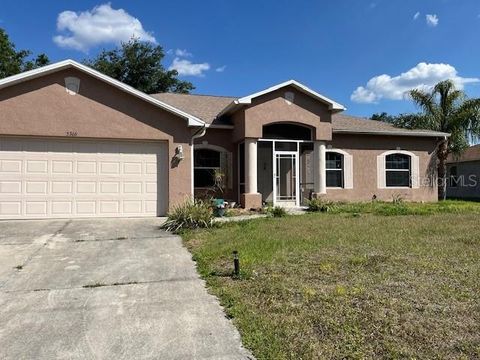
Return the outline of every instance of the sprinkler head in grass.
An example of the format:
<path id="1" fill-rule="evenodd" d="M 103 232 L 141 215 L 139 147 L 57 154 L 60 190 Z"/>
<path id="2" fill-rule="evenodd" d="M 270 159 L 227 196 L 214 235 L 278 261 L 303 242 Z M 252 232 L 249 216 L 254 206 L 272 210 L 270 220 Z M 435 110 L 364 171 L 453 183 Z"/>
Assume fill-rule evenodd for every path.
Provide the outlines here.
<path id="1" fill-rule="evenodd" d="M 240 271 L 240 267 L 238 251 L 234 250 L 233 253 L 234 271 L 234 275 L 235 277 L 239 277 Z"/>

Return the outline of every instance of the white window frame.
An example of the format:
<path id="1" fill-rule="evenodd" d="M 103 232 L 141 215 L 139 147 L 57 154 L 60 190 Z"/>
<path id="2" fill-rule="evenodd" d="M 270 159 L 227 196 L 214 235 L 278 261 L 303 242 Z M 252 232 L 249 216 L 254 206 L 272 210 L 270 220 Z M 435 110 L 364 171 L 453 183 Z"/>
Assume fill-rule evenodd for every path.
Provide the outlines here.
<path id="1" fill-rule="evenodd" d="M 353 189 L 353 156 L 349 153 L 343 150 L 334 148 L 327 148 L 324 153 L 332 152 L 337 153 L 343 156 L 343 164 L 342 169 L 330 169 L 331 170 L 341 170 L 343 173 L 343 187 L 327 187 L 327 189 Z M 327 167 L 326 171 L 330 170 L 328 168 Z"/>
<path id="2" fill-rule="evenodd" d="M 419 157 L 413 153 L 409 151 L 403 150 L 388 150 L 377 156 L 377 187 L 380 189 L 415 189 L 419 188 Z M 386 170 L 386 156 L 394 154 L 399 154 L 406 155 L 410 157 L 410 186 L 386 186 L 386 171 L 396 171 L 394 170 Z M 407 171 L 405 170 L 397 169 L 400 171 Z"/>

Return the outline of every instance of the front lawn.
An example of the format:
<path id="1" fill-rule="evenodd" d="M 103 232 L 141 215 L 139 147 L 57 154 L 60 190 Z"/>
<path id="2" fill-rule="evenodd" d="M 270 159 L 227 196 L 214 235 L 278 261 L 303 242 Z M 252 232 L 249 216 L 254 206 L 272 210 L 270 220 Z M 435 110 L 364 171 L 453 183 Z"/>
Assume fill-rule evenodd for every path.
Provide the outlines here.
<path id="1" fill-rule="evenodd" d="M 372 205 L 351 205 L 335 212 L 254 220 L 248 222 L 228 224 L 217 228 L 186 233 L 184 237 L 212 293 L 216 294 L 241 332 L 244 343 L 258 359 L 362 359 L 366 358 L 467 359 L 480 358 L 480 203 L 447 202 L 442 204 L 414 205 L 399 205 L 426 215 L 383 216 L 398 213 L 383 203 L 383 211 L 372 210 Z M 232 279 L 232 250 L 239 250 L 242 271 L 240 279 Z"/>

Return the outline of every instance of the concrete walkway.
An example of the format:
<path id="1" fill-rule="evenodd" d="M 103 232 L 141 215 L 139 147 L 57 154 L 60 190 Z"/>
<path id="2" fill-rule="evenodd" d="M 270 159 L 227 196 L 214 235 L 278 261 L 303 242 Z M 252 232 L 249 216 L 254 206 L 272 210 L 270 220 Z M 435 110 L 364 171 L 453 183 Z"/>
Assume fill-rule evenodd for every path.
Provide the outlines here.
<path id="1" fill-rule="evenodd" d="M 247 359 L 251 356 L 242 346 L 238 332 L 226 318 L 216 298 L 208 294 L 188 251 L 183 247 L 180 238 L 159 230 L 162 219 L 98 219 L 100 220 L 0 221 L 0 359 Z"/>

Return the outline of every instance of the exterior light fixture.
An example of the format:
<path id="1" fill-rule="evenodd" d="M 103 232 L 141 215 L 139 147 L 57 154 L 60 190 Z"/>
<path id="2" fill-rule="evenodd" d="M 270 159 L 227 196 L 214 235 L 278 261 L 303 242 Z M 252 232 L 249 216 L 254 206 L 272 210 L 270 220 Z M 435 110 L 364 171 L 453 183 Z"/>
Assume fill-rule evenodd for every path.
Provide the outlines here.
<path id="1" fill-rule="evenodd" d="M 183 149 L 182 145 L 180 145 L 176 147 L 175 152 L 175 157 L 177 160 L 181 160 L 185 158 L 184 157 Z"/>

